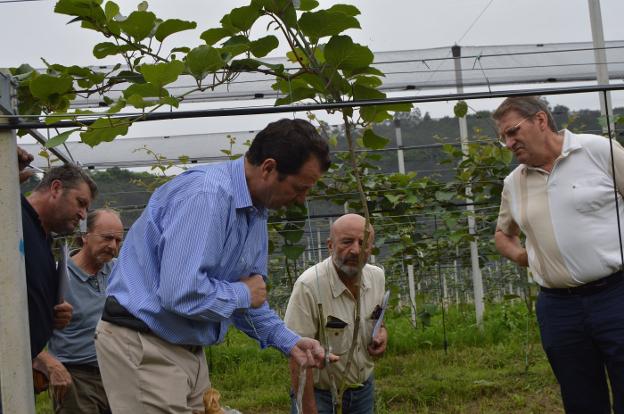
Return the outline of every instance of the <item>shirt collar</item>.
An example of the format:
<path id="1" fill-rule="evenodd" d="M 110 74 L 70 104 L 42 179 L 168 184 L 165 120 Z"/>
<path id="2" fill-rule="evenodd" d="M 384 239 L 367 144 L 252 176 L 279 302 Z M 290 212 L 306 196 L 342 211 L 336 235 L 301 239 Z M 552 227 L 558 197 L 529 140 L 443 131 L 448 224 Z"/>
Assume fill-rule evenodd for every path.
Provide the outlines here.
<path id="1" fill-rule="evenodd" d="M 249 189 L 246 181 L 244 163 L 245 159 L 244 155 L 232 162 L 232 176 L 234 205 L 236 209 L 247 209 L 247 211 L 253 212 L 264 218 L 268 217 L 268 213 L 267 209 L 263 207 L 259 208 L 253 205 Z"/>
<path id="2" fill-rule="evenodd" d="M 87 274 L 84 270 L 77 265 L 71 257 L 80 250 L 71 253 L 69 260 L 68 261 L 68 266 L 72 271 L 72 273 L 76 275 L 81 281 L 86 282 L 88 281 L 90 277 L 95 276 L 108 276 L 112 269 L 113 265 L 117 259 L 115 258 L 111 261 L 104 264 L 102 268 L 98 271 L 96 275 L 91 275 Z"/>
<path id="3" fill-rule="evenodd" d="M 561 154 L 558 158 L 562 159 L 567 157 L 571 153 L 582 148 L 582 145 L 579 140 L 576 134 L 571 133 L 568 129 L 564 129 L 559 132 L 563 134 L 563 142 Z M 538 167 L 533 167 L 523 164 L 522 173 L 527 174 L 529 170 L 533 170 L 548 173 L 542 169 Z"/>

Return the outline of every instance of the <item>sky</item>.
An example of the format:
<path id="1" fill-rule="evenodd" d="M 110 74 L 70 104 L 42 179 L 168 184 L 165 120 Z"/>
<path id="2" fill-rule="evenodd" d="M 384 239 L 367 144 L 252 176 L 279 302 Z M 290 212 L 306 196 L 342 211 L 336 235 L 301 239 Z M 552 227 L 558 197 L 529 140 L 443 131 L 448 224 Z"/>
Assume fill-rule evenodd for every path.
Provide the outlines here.
<path id="1" fill-rule="evenodd" d="M 366 45 L 373 51 L 403 50 L 451 46 L 456 43 L 462 45 L 493 45 L 591 41 L 591 30 L 589 21 L 588 0 L 346 0 L 342 1 L 320 0 L 321 8 L 337 3 L 348 3 L 357 6 L 361 12 L 359 18 L 362 28 L 348 33 L 358 42 Z M 54 1 L 44 0 L 9 2 L 15 0 L 0 0 L 0 35 L 3 40 L 0 58 L 0 68 L 26 63 L 42 68 L 41 57 L 52 63 L 88 65 L 117 63 L 109 60 L 97 61 L 90 52 L 95 44 L 104 40 L 95 33 L 80 28 L 78 24 L 66 24 L 71 18 L 53 13 Z M 203 43 L 198 37 L 204 29 L 217 26 L 221 17 L 234 7 L 248 4 L 248 0 L 151 0 L 148 8 L 162 18 L 178 18 L 197 21 L 198 29 L 171 36 L 165 43 L 170 46 L 195 46 Z M 221 118 L 167 122 L 168 127 L 183 133 L 214 132 L 259 129 L 267 122 L 267 117 L 257 116 L 243 119 Z M 624 12 L 624 0 L 600 0 L 605 40 L 624 40 L 624 25 L 620 22 Z M 551 104 L 564 104 L 572 108 L 598 108 L 598 99 L 594 96 L 585 95 L 574 97 L 552 97 Z M 451 115 L 453 103 L 418 105 L 422 113 L 429 112 L 433 117 Z M 144 123 L 133 127 L 131 134 L 154 135 L 155 126 Z M 137 7 L 138 1 L 120 0 L 122 14 L 128 14 Z M 499 101 L 473 102 L 474 110 L 493 109 Z M 624 104 L 624 92 L 614 97 L 615 104 Z M 243 105 L 240 101 L 219 105 L 225 107 Z"/>

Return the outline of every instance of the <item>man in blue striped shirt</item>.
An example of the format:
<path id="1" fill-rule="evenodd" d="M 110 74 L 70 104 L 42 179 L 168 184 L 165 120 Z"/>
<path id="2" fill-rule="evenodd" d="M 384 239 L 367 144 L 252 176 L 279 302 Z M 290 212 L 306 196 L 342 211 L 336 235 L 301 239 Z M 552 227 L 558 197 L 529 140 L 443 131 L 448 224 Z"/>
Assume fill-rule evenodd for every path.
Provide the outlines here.
<path id="1" fill-rule="evenodd" d="M 304 202 L 307 193 L 330 165 L 328 146 L 311 124 L 303 120 L 284 119 L 270 124 L 256 136 L 246 156 L 237 160 L 188 170 L 155 191 L 143 213 L 129 231 L 108 285 L 108 297 L 103 316 L 96 331 L 96 346 L 101 373 L 113 413 L 186 413 L 203 412 L 202 395 L 210 386 L 203 347 L 221 342 L 231 324 L 259 341 L 261 347 L 273 346 L 305 366 L 319 366 L 325 353 L 319 343 L 311 338 L 302 338 L 287 328 L 266 302 L 266 284 L 268 251 L 267 210 Z"/>

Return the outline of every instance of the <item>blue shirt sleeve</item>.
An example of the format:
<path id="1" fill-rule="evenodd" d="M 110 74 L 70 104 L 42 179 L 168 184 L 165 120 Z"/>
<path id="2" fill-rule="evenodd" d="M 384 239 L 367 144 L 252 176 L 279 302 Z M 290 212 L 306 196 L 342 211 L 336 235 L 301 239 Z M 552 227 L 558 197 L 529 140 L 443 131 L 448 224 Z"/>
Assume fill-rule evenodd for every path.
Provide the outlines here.
<path id="1" fill-rule="evenodd" d="M 301 337 L 286 327 L 284 323 L 274 311 L 269 308 L 267 301 L 260 308 L 252 308 L 236 313 L 233 318 L 234 324 L 238 329 L 244 332 L 249 336 L 258 340 L 262 349 L 271 346 L 276 348 L 286 355 L 289 355 L 292 349 L 301 338 Z"/>
<path id="2" fill-rule="evenodd" d="M 160 260 L 160 284 L 156 289 L 157 295 L 163 308 L 171 312 L 193 319 L 218 322 L 230 318 L 236 309 L 245 309 L 250 307 L 250 292 L 244 283 L 225 280 L 223 275 L 215 274 L 222 256 L 231 206 L 228 198 L 218 194 L 206 192 L 199 192 L 173 202 L 161 221 L 162 231 L 158 245 Z"/>

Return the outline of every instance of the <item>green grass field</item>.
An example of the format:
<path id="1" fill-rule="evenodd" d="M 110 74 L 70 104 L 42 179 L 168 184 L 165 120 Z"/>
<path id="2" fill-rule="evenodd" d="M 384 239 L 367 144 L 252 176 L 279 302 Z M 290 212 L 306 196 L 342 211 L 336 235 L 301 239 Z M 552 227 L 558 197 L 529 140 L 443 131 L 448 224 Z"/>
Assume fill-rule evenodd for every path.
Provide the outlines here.
<path id="1" fill-rule="evenodd" d="M 448 348 L 445 353 L 441 313 L 434 310 L 429 326 L 412 326 L 406 314 L 390 314 L 387 321 L 390 338 L 387 353 L 376 364 L 377 413 L 467 413 L 563 413 L 557 386 L 540 345 L 534 315 L 527 315 L 525 305 L 519 302 L 488 306 L 483 332 L 474 326 L 474 317 L 469 308 L 462 311 L 453 307 L 446 316 Z M 207 349 L 206 353 L 211 369 L 211 382 L 222 393 L 222 402 L 247 414 L 287 413 L 289 408 L 289 377 L 286 359 L 274 349 L 260 350 L 257 344 L 236 330 L 231 330 L 224 344 Z M 38 398 L 37 413 L 52 413 L 47 396 L 43 395 Z"/>

